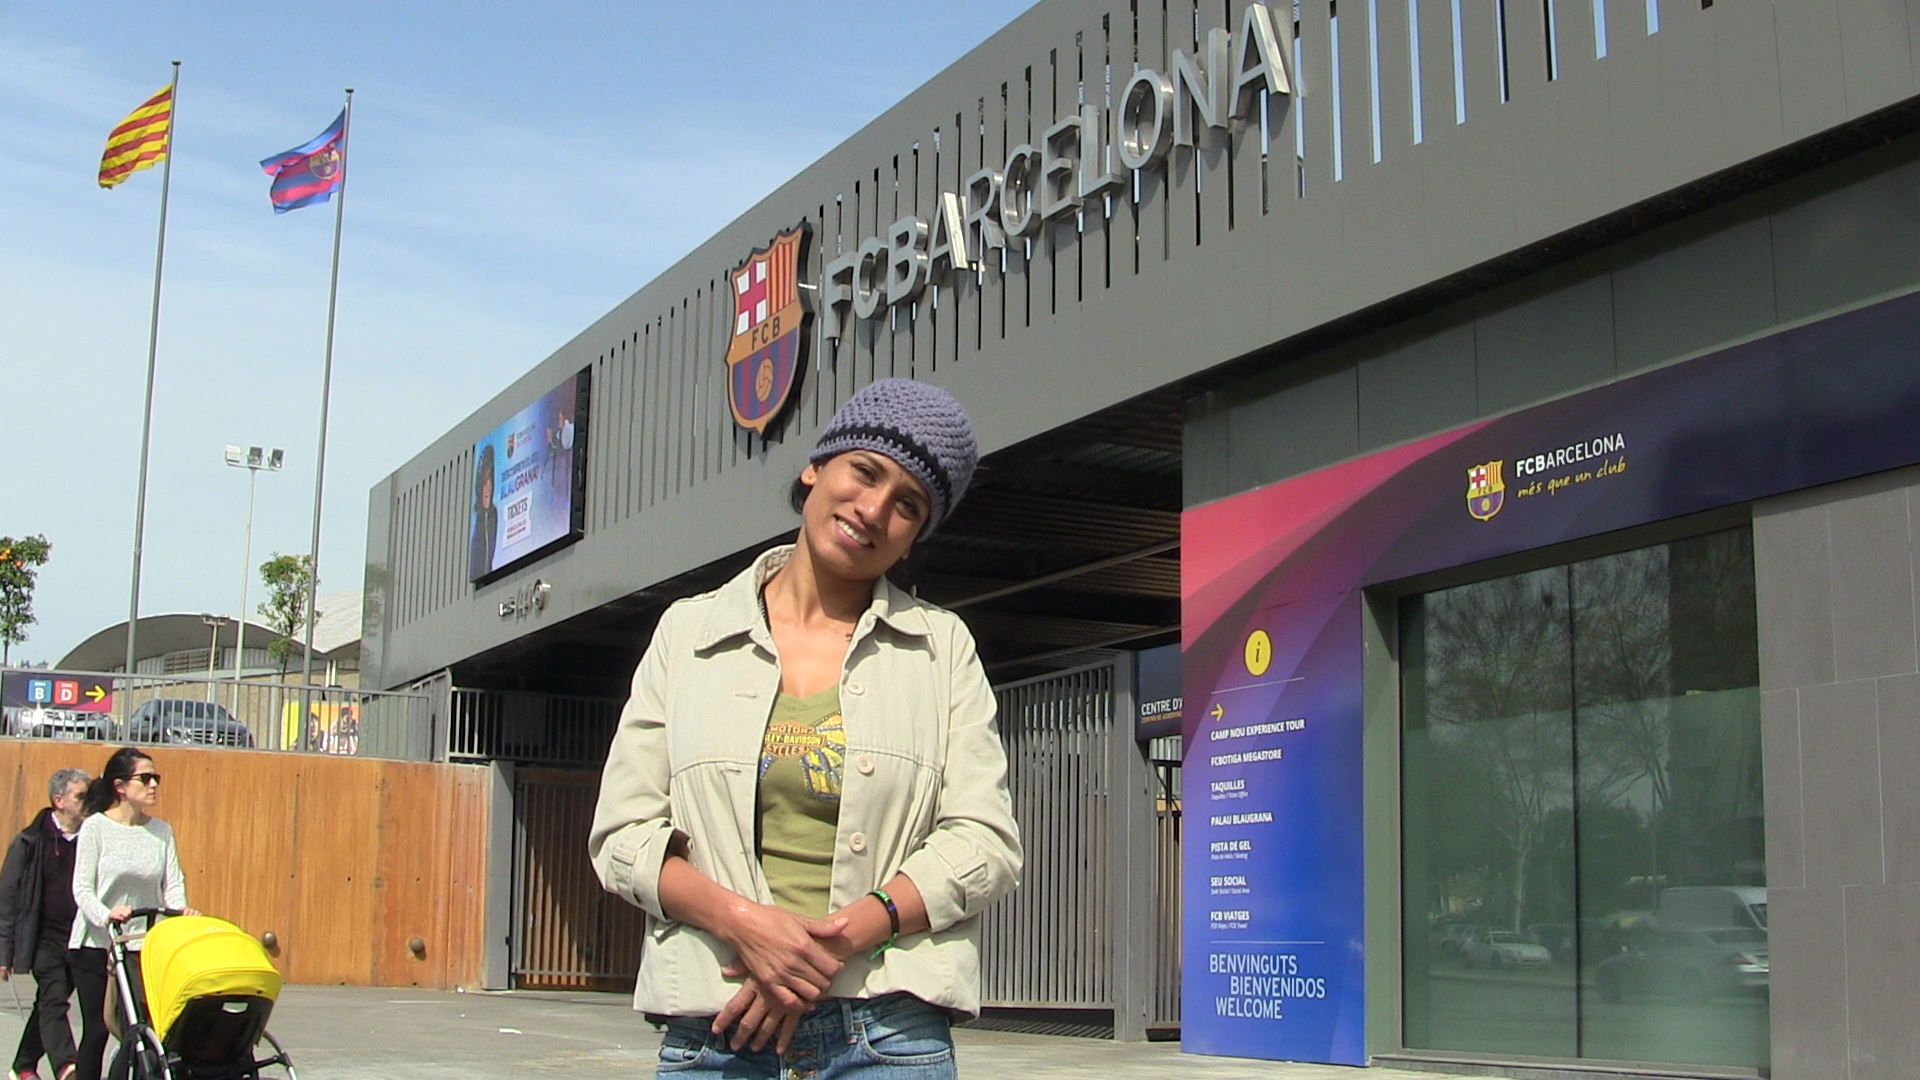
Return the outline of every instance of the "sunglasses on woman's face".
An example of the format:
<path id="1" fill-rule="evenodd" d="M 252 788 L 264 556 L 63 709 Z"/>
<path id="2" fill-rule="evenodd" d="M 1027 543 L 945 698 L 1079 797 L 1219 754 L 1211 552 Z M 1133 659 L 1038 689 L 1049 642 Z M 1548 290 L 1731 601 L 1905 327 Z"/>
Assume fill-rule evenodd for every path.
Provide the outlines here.
<path id="1" fill-rule="evenodd" d="M 144 773 L 134 773 L 127 778 L 129 782 L 139 781 L 151 785 L 156 785 L 160 783 L 162 778 L 160 773 L 156 772 L 146 772 Z"/>

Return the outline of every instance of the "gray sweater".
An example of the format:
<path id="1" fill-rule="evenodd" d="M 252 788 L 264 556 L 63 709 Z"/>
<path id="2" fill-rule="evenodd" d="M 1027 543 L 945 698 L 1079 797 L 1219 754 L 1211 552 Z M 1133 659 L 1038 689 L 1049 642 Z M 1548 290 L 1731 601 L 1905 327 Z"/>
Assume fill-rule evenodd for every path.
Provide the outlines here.
<path id="1" fill-rule="evenodd" d="M 108 948 L 107 926 L 109 910 L 114 906 L 183 908 L 186 903 L 186 890 L 172 831 L 164 821 L 151 818 L 139 826 L 122 825 L 101 813 L 86 817 L 78 835 L 72 887 L 79 914 L 69 938 L 69 947 Z M 139 949 L 137 940 L 128 947 Z"/>

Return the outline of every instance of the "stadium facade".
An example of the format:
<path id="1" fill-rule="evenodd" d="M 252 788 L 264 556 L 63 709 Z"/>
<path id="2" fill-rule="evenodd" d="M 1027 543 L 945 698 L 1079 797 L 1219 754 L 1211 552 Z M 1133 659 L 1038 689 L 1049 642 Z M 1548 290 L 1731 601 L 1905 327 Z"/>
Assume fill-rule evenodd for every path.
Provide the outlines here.
<path id="1" fill-rule="evenodd" d="M 975 417 L 986 458 L 969 501 L 910 561 L 910 584 L 966 616 L 996 683 L 1035 859 L 1026 887 L 989 931 L 989 997 L 1005 1009 L 1072 1009 L 1132 1038 L 1175 1026 L 1196 1053 L 1553 1075 L 1892 1077 L 1920 1056 L 1920 619 L 1916 619 L 1913 500 L 1920 464 L 1920 9 L 1872 0 L 1356 0 L 1283 4 L 1045 0 L 771 194 L 377 484 L 370 500 L 362 685 L 444 692 L 450 755 L 520 762 L 529 823 L 560 766 L 593 767 L 594 741 L 665 604 L 714 585 L 795 527 L 785 491 L 833 408 L 871 379 L 906 374 L 951 388 Z M 516 881 L 544 880 L 539 824 L 525 824 Z M 1184 674 L 1172 692 L 1153 681 L 1177 644 Z M 516 950 L 529 981 L 553 969 Z"/>

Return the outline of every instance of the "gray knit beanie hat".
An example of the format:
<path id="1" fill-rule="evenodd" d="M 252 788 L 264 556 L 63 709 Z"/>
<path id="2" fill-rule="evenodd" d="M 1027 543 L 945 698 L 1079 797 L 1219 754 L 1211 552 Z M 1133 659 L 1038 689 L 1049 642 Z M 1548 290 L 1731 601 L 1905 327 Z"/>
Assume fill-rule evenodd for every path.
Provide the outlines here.
<path id="1" fill-rule="evenodd" d="M 891 458 L 924 486 L 934 502 L 922 535 L 934 530 L 961 501 L 977 464 L 977 446 L 972 424 L 957 400 L 944 389 L 908 378 L 879 379 L 858 391 L 841 406 L 822 433 L 808 460 L 816 466 L 839 454 L 854 449 L 868 449 Z"/>

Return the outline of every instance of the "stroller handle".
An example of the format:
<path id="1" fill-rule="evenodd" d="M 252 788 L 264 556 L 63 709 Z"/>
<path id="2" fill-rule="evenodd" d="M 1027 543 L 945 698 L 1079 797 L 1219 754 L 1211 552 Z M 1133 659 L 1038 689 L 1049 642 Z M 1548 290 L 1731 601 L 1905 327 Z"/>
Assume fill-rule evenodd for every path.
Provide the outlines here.
<path id="1" fill-rule="evenodd" d="M 117 933 L 110 935 L 110 941 L 116 945 L 121 945 L 143 938 L 158 918 L 179 916 L 185 913 L 180 909 L 157 907 L 141 907 L 130 910 L 126 919 L 119 924 L 122 929 Z M 136 919 L 143 919 L 146 927 L 140 930 L 127 929 L 127 924 Z"/>
<path id="2" fill-rule="evenodd" d="M 144 918 L 150 925 L 157 917 L 172 917 L 184 915 L 184 911 L 179 909 L 160 907 L 142 907 L 131 909 L 126 920 L 129 921 L 138 918 Z"/>

